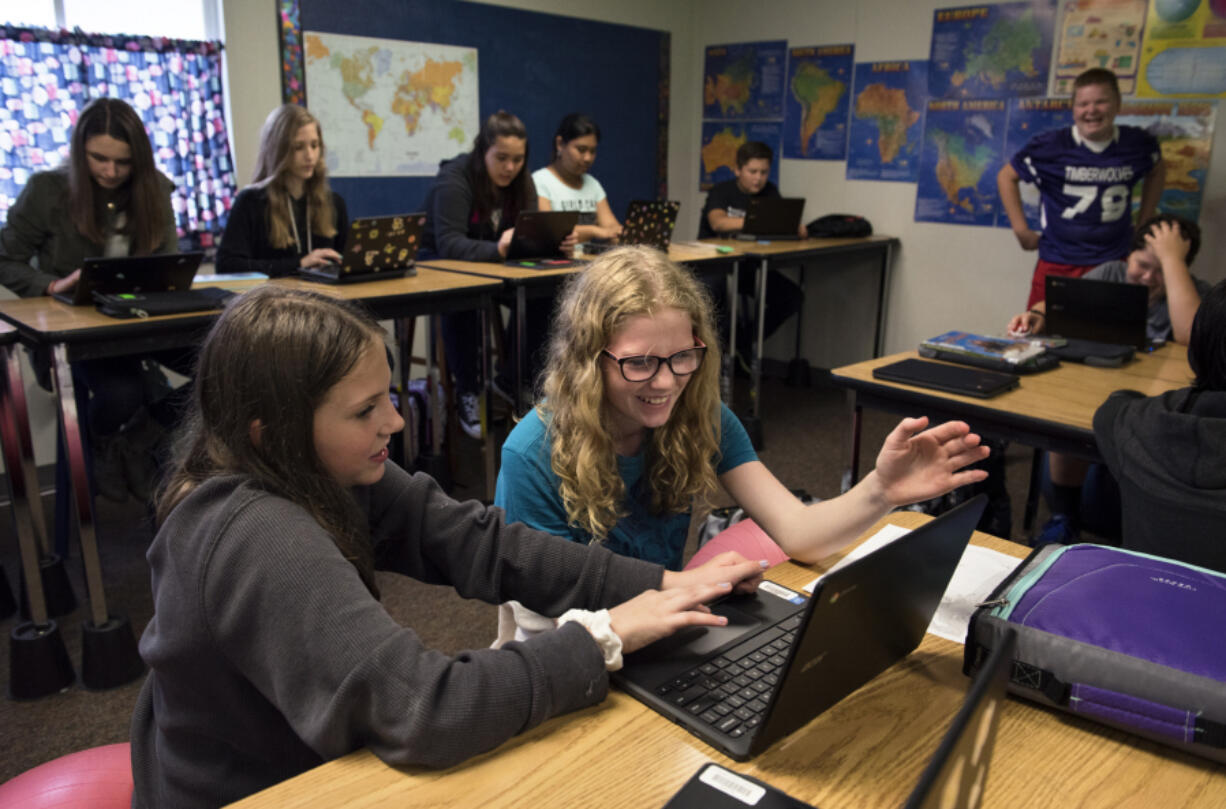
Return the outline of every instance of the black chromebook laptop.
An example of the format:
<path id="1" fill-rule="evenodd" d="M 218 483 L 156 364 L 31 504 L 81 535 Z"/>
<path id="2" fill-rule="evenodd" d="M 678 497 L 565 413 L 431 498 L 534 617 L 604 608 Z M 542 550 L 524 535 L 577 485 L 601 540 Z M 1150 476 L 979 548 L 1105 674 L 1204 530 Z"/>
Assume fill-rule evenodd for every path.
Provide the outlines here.
<path id="1" fill-rule="evenodd" d="M 612 680 L 641 701 L 732 758 L 745 761 L 797 729 L 911 652 L 921 641 L 984 508 L 987 499 L 982 494 L 870 554 L 824 576 L 809 599 L 768 580 L 751 596 L 733 596 L 711 605 L 714 612 L 729 619 L 725 628 L 691 627 L 625 657 L 624 668 L 612 674 Z"/>
<path id="2" fill-rule="evenodd" d="M 72 290 L 52 294 L 55 299 L 67 304 L 77 306 L 94 305 L 94 292 L 103 294 L 142 293 L 178 291 L 190 289 L 196 272 L 204 256 L 202 252 L 137 256 L 85 258 L 78 281 Z"/>
<path id="3" fill-rule="evenodd" d="M 964 702 L 905 804 L 903 809 L 974 809 L 982 805 L 988 773 L 1011 669 L 1016 633 L 1011 631 L 990 655 L 971 684 Z M 663 809 L 744 809 L 747 805 L 761 809 L 812 809 L 811 805 L 800 801 L 763 782 L 729 770 L 709 762 L 683 786 Z"/>
<path id="4" fill-rule="evenodd" d="M 578 223 L 579 213 L 575 211 L 530 211 L 519 213 L 516 219 L 513 236 L 507 254 L 506 265 L 531 266 L 539 263 L 548 265 L 540 268 L 554 268 L 568 266 L 571 262 L 560 249 L 561 243 L 573 230 Z"/>
<path id="5" fill-rule="evenodd" d="M 1140 350 L 1147 350 L 1148 288 L 1144 285 L 1078 278 L 1070 278 L 1048 275 L 1045 280 L 1046 312 L 1045 333 L 1049 335 L 1119 345 L 1128 345 Z"/>
<path id="6" fill-rule="evenodd" d="M 736 238 L 746 240 L 798 240 L 804 238 L 799 234 L 799 230 L 805 202 L 803 198 L 754 197 L 749 199 L 743 228 Z"/>
<path id="7" fill-rule="evenodd" d="M 333 284 L 344 284 L 393 279 L 416 273 L 415 259 L 426 217 L 425 212 L 390 216 L 357 218 L 350 225 L 341 263 L 308 268 L 299 268 L 298 274 L 302 279 Z"/>

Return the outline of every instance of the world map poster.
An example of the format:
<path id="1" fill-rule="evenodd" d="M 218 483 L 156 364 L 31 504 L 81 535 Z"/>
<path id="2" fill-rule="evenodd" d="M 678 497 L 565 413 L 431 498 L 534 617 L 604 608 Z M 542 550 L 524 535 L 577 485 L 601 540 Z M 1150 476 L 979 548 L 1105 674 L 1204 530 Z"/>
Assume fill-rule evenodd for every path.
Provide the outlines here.
<path id="1" fill-rule="evenodd" d="M 474 139 L 479 125 L 477 49 L 471 48 L 334 34 L 304 31 L 305 78 L 311 108 L 323 130 L 328 171 L 335 176 L 435 176 L 440 161 L 462 152 Z"/>
<path id="2" fill-rule="evenodd" d="M 999 205 L 995 178 L 1002 164 L 1006 118 L 1006 103 L 1004 99 L 960 100 L 933 99 L 928 102 L 920 161 L 915 220 L 967 225 L 994 226 Z"/>
<path id="3" fill-rule="evenodd" d="M 789 52 L 783 140 L 783 156 L 788 158 L 834 160 L 846 159 L 848 122 L 854 63 L 854 45 L 844 45 L 791 48 Z"/>
<path id="4" fill-rule="evenodd" d="M 1045 95 L 1051 58 L 1056 7 L 1054 0 L 1038 0 L 1034 2 L 1018 2 L 935 10 L 929 63 L 929 93 L 932 98 L 1002 98 Z"/>
<path id="5" fill-rule="evenodd" d="M 924 111 L 927 100 L 927 61 L 911 61 L 859 63 L 855 67 L 855 78 L 846 173 L 848 179 L 914 182 L 918 179 L 920 146 L 922 141 Z"/>
<path id="6" fill-rule="evenodd" d="M 762 42 L 708 46 L 705 53 L 703 119 L 732 119 L 748 120 L 781 119 L 784 114 L 785 73 L 787 60 L 787 41 Z"/>
<path id="7" fill-rule="evenodd" d="M 734 171 L 736 167 L 735 155 L 738 148 L 747 141 L 759 141 L 767 144 L 776 153 L 769 174 L 770 181 L 778 185 L 779 147 L 782 126 L 781 122 L 725 122 L 705 121 L 702 130 L 702 144 L 700 154 L 700 191 L 706 191 L 718 183 L 735 178 Z"/>

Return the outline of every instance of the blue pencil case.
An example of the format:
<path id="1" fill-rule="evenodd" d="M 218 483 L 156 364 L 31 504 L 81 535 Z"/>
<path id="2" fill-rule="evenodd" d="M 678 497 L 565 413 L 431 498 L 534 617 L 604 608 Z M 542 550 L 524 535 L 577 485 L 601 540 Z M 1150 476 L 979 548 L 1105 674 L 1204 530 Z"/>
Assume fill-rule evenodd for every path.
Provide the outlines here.
<path id="1" fill-rule="evenodd" d="M 1217 761 L 1226 762 L 1226 595 L 1226 574 L 1133 551 L 1091 544 L 1049 545 L 1032 553 L 971 616 L 965 650 L 964 672 L 972 676 L 1009 626 L 1019 633 L 1009 689 L 1014 694 Z"/>

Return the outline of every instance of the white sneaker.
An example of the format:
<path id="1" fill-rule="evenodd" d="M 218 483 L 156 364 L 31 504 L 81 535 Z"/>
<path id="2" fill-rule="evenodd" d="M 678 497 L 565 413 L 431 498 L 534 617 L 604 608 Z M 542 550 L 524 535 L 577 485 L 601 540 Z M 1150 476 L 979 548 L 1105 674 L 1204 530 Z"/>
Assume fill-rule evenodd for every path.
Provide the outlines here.
<path id="1" fill-rule="evenodd" d="M 458 413 L 460 425 L 467 435 L 477 440 L 482 440 L 482 431 L 480 407 L 480 398 L 477 393 L 467 392 L 459 394 L 458 403 Z"/>

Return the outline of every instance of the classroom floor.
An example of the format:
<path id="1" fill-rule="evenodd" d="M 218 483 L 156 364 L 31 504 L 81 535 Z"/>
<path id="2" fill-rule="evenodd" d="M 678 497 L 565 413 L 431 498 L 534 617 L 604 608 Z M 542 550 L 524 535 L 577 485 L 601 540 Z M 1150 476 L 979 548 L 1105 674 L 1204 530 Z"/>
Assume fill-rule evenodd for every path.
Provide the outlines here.
<path id="1" fill-rule="evenodd" d="M 23 703 L 0 697 L 0 783 L 46 760 L 87 747 L 127 740 L 129 718 L 140 686 L 140 680 L 105 692 L 89 692 L 78 684 L 57 695 Z M 765 378 L 762 397 L 765 445 L 760 458 L 791 489 L 802 489 L 819 498 L 837 495 L 846 456 L 848 417 L 844 392 L 823 387 L 793 388 L 774 378 Z M 387 610 L 403 624 L 413 627 L 428 645 L 450 653 L 488 645 L 495 636 L 496 607 L 459 598 L 447 587 L 427 585 L 393 574 L 380 574 L 379 582 Z M 126 613 L 139 636 L 153 612 L 144 553 L 153 534 L 150 519 L 141 505 L 131 500 L 121 506 L 99 499 L 98 532 L 111 612 Z M 483 490 L 480 444 L 465 437 L 461 439 L 454 494 L 459 497 L 477 497 Z M 1006 480 L 1014 505 L 1013 537 L 1022 538 L 1021 515 L 1031 451 L 1013 445 L 1006 454 Z M 863 466 L 867 467 L 896 418 L 882 413 L 866 412 L 863 434 Z M 10 517 L 0 515 L 0 561 L 15 592 L 20 565 Z M 80 605 L 74 613 L 57 619 L 68 651 L 79 671 L 81 625 L 88 611 Z M 76 548 L 68 563 L 78 599 L 84 601 L 84 585 Z M 0 647 L 0 670 L 8 678 L 9 646 Z M 15 624 L 15 616 L 0 623 L 7 636 Z M 44 496 L 49 514 L 51 497 Z M 728 504 L 725 496 L 717 505 Z"/>

